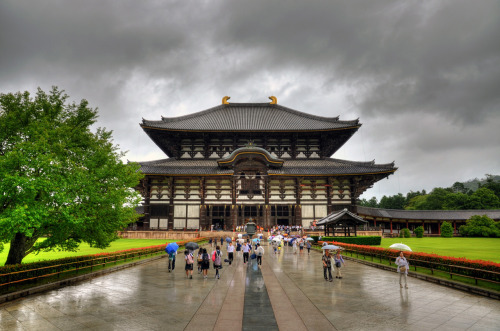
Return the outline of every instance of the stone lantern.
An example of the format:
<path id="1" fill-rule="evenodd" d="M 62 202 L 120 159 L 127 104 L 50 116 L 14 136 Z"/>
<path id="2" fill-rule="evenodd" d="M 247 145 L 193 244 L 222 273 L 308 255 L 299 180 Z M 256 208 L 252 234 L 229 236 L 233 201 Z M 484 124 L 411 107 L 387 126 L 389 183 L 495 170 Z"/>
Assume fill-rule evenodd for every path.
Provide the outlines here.
<path id="1" fill-rule="evenodd" d="M 256 232 L 256 225 L 250 218 L 250 220 L 246 225 L 246 231 L 250 239 Z"/>

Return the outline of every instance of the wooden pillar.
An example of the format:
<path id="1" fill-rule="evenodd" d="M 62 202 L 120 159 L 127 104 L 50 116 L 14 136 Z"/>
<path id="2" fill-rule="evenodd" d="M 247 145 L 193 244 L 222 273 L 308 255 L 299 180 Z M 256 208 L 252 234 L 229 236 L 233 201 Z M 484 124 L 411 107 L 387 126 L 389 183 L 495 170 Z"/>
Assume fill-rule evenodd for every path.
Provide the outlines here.
<path id="1" fill-rule="evenodd" d="M 151 181 L 149 177 L 143 178 L 144 182 L 143 181 L 144 188 L 145 208 L 145 214 L 146 216 L 144 221 L 143 226 L 145 230 L 149 230 L 150 228 L 151 209 L 150 205 L 151 191 Z"/>
<path id="2" fill-rule="evenodd" d="M 456 221 L 453 221 L 454 233 L 454 235 L 457 234 Z"/>
<path id="3" fill-rule="evenodd" d="M 392 219 L 390 219 L 390 233 L 392 236 L 393 232 Z"/>
<path id="4" fill-rule="evenodd" d="M 170 199 L 169 203 L 170 205 L 168 219 L 168 230 L 173 230 L 174 216 L 174 206 L 175 188 L 175 184 L 176 186 L 175 180 L 172 176 L 169 180 L 170 182 L 169 188 L 170 192 Z"/>
<path id="5" fill-rule="evenodd" d="M 438 234 L 441 235 L 441 221 L 438 221 Z"/>

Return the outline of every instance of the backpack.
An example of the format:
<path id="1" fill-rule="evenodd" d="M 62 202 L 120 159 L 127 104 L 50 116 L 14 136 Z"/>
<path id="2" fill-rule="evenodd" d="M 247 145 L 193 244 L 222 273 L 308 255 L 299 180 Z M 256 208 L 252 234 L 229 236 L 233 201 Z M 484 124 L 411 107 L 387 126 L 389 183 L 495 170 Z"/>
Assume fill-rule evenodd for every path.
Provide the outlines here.
<path id="1" fill-rule="evenodd" d="M 188 264 L 192 264 L 194 263 L 193 256 L 190 254 L 188 254 L 187 257 L 187 262 Z"/>
<path id="2" fill-rule="evenodd" d="M 214 264 L 219 266 L 220 264 L 221 266 L 221 258 L 220 254 L 215 253 L 215 257 Z"/>
<path id="3" fill-rule="evenodd" d="M 209 256 L 206 252 L 205 254 L 204 252 L 202 261 L 205 262 L 209 262 Z"/>

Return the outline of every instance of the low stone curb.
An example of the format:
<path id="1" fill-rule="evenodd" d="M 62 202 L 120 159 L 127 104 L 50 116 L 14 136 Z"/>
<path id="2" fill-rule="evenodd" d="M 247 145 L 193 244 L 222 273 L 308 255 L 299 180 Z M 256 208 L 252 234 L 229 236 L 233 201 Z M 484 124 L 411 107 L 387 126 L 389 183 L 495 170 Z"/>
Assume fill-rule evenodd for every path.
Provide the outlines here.
<path id="1" fill-rule="evenodd" d="M 62 280 L 34 287 L 19 291 L 6 294 L 0 296 L 0 304 L 11 301 L 34 294 L 70 285 L 86 280 L 97 277 L 114 272 L 131 267 L 139 265 L 160 259 L 167 257 L 166 254 L 138 261 L 132 262 L 117 266 L 105 269 L 74 277 L 69 278 Z"/>
<path id="2" fill-rule="evenodd" d="M 414 272 L 408 271 L 408 276 L 438 284 L 449 287 L 475 294 L 488 297 L 499 300 L 500 298 L 500 292 L 494 291 L 462 283 L 422 274 Z M 385 270 L 393 272 L 398 272 L 395 268 L 364 260 L 358 259 L 352 257 L 346 256 L 342 256 L 346 259 L 363 264 Z"/>

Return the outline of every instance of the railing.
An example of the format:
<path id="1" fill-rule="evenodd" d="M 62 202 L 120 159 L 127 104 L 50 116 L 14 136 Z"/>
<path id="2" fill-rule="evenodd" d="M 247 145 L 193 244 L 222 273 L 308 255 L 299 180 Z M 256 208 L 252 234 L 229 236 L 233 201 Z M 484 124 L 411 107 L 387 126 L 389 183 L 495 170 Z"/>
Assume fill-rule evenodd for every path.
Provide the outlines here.
<path id="1" fill-rule="evenodd" d="M 500 273 L 483 269 L 472 268 L 450 264 L 427 261 L 417 259 L 407 258 L 410 265 L 410 270 L 413 266 L 415 272 L 417 271 L 417 267 L 429 270 L 433 276 L 435 271 L 440 271 L 448 275 L 452 280 L 454 275 L 455 276 L 463 277 L 474 280 L 476 286 L 478 285 L 478 281 L 482 281 L 496 284 L 500 284 Z M 349 252 L 352 258 L 355 254 L 358 259 L 360 255 L 366 260 L 365 256 L 371 257 L 371 261 L 375 262 L 374 259 L 378 259 L 380 264 L 386 263 L 390 266 L 395 264 L 392 257 L 385 255 L 367 252 L 362 252 L 352 249 L 345 249 L 345 252 Z M 489 275 L 486 277 L 483 275 Z"/>
<path id="2" fill-rule="evenodd" d="M 68 263 L 63 263 L 39 268 L 17 271 L 8 273 L 0 274 L 0 292 L 4 293 L 9 292 L 8 288 L 13 285 L 17 286 L 20 284 L 29 284 L 31 285 L 41 283 L 45 280 L 51 278 L 55 278 L 59 279 L 63 276 L 71 273 L 80 274 L 88 273 L 99 267 L 104 268 L 110 264 L 115 264 L 140 257 L 151 256 L 163 252 L 163 248 L 159 249 L 150 248 L 145 250 L 128 252 L 105 256 L 86 259 Z"/>

